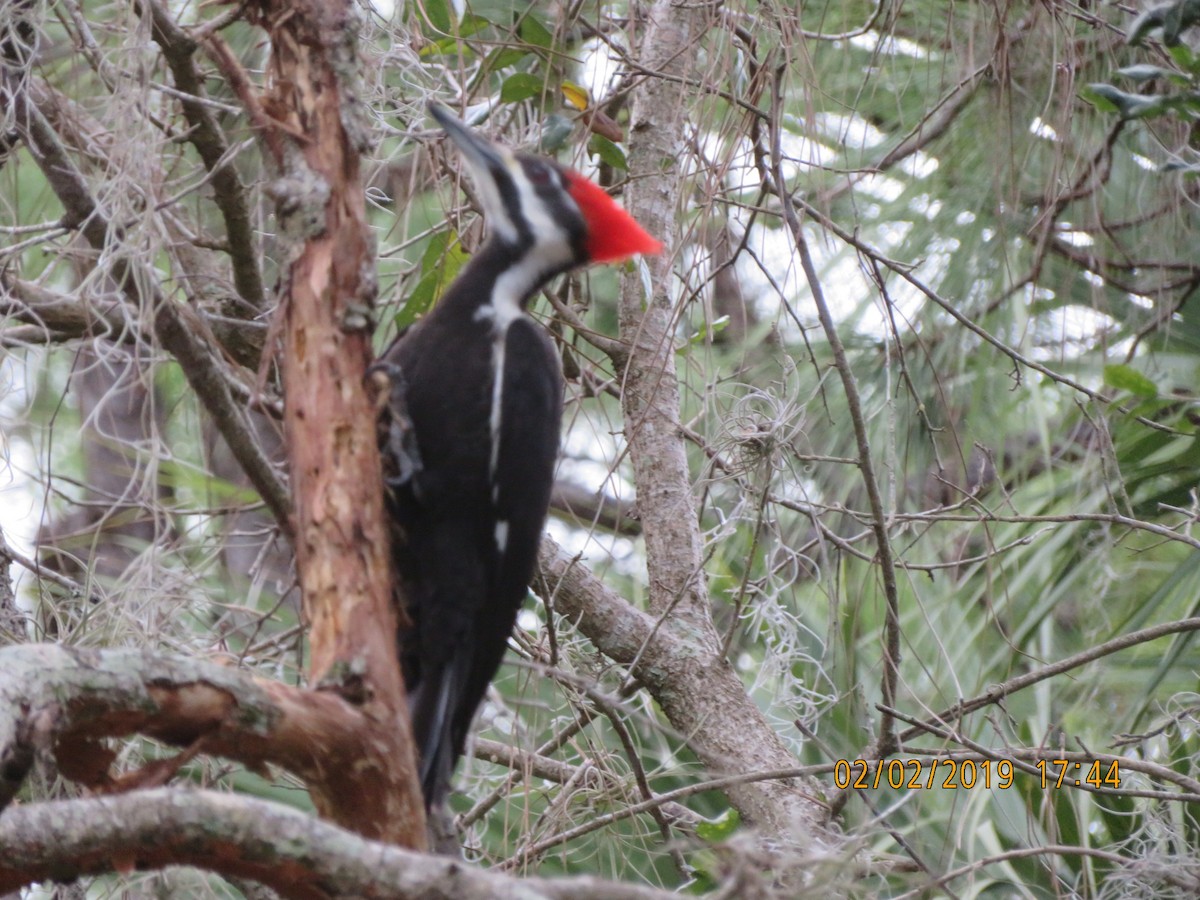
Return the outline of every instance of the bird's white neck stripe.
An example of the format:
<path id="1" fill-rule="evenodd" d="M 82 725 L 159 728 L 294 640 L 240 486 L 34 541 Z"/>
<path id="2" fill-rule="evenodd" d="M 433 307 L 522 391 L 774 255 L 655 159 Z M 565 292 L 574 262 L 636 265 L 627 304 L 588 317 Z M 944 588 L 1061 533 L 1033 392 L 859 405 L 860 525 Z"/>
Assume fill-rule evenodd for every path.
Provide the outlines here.
<path id="1" fill-rule="evenodd" d="M 498 324 L 493 339 L 492 359 L 493 367 L 492 399 L 490 417 L 490 428 L 491 440 L 489 473 L 492 486 L 492 500 L 495 504 L 498 499 L 498 484 L 496 477 L 501 439 L 503 393 L 503 376 L 505 365 L 505 360 L 507 325 L 502 328 Z"/>
<path id="2" fill-rule="evenodd" d="M 544 262 L 534 257 L 526 257 L 499 276 L 494 285 L 490 302 L 480 307 L 474 315 L 478 321 L 491 320 L 493 330 L 493 384 L 490 420 L 491 436 L 490 474 L 493 480 L 497 470 L 502 428 L 503 376 L 505 365 L 505 346 L 509 325 L 524 315 L 523 303 L 530 292 L 542 279 Z"/>
<path id="3" fill-rule="evenodd" d="M 573 253 L 567 233 L 551 216 L 526 177 L 514 170 L 514 183 L 521 201 L 518 215 L 523 215 L 529 229 L 535 237 L 536 252 L 527 252 L 499 275 L 493 286 L 489 300 L 475 311 L 475 321 L 491 321 L 493 339 L 492 354 L 493 376 L 490 418 L 491 447 L 489 472 L 493 486 L 493 503 L 497 501 L 496 477 L 503 426 L 502 417 L 507 334 L 510 325 L 524 315 L 524 304 L 533 291 L 539 287 L 550 273 L 562 270 L 572 263 Z M 515 226 L 503 208 L 493 211 L 492 219 L 501 235 L 516 231 Z"/>

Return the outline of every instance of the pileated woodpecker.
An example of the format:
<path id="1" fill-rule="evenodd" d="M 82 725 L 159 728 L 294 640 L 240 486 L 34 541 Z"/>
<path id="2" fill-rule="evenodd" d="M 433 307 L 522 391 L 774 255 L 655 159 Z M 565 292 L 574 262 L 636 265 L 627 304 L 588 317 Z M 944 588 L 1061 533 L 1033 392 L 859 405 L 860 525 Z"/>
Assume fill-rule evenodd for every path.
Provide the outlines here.
<path id="1" fill-rule="evenodd" d="M 395 553 L 412 623 L 400 634 L 400 653 L 420 761 L 420 778 L 427 808 L 441 808 L 475 713 L 499 666 L 531 577 L 548 507 L 558 449 L 563 381 L 553 343 L 524 310 L 531 296 L 551 278 L 574 267 L 660 251 L 661 247 L 597 185 L 548 159 L 515 153 L 478 135 L 438 104 L 430 104 L 430 111 L 462 153 L 477 190 L 488 232 L 486 241 L 429 314 L 390 344 L 377 365 L 391 380 L 390 418 L 383 446 L 389 486 L 389 511 L 398 527 Z"/>

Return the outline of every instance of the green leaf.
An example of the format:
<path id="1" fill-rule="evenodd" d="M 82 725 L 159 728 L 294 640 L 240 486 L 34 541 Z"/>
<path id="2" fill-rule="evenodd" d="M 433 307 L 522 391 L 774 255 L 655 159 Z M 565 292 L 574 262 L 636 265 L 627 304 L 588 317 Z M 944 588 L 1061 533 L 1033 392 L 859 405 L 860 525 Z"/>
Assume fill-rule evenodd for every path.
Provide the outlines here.
<path id="1" fill-rule="evenodd" d="M 459 53 L 460 42 L 458 37 L 445 37 L 427 44 L 418 51 L 418 57 L 423 58 L 445 55 L 453 55 Z M 469 51 L 463 47 L 464 56 L 470 56 Z"/>
<path id="2" fill-rule="evenodd" d="M 467 37 L 476 35 L 492 25 L 490 20 L 480 15 L 467 11 L 459 22 L 458 33 L 459 37 Z"/>
<path id="3" fill-rule="evenodd" d="M 1180 43 L 1167 49 L 1174 61 L 1185 71 L 1200 76 L 1200 55 L 1196 54 L 1187 43 Z"/>
<path id="4" fill-rule="evenodd" d="M 573 132 L 575 128 L 573 121 L 567 117 L 557 113 L 552 113 L 543 121 L 540 145 L 541 149 L 544 153 L 551 154 L 559 150 L 566 142 L 568 138 Z"/>
<path id="5" fill-rule="evenodd" d="M 501 86 L 500 96 L 501 102 L 510 103 L 519 102 L 539 95 L 543 90 L 545 83 L 543 78 L 532 74 L 519 72 L 508 77 Z"/>
<path id="6" fill-rule="evenodd" d="M 406 300 L 402 308 L 395 318 L 397 328 L 407 327 L 431 308 L 468 260 L 455 232 L 450 231 L 433 235 L 422 257 L 421 266 L 422 275 Z"/>
<path id="7" fill-rule="evenodd" d="M 707 344 L 713 335 L 717 334 L 724 330 L 729 325 L 730 319 L 730 315 L 723 315 L 709 322 L 705 322 L 699 330 L 689 338 L 689 343 L 695 345 Z M 684 352 L 686 347 L 677 350 L 678 354 Z"/>
<path id="8" fill-rule="evenodd" d="M 544 49 L 550 49 L 553 42 L 553 35 L 534 15 L 529 14 L 521 21 L 519 32 L 521 39 L 528 44 Z"/>
<path id="9" fill-rule="evenodd" d="M 734 808 L 730 807 L 717 818 L 703 821 L 696 825 L 696 833 L 701 839 L 711 843 L 715 843 L 723 841 L 730 837 L 740 824 L 740 816 Z"/>
<path id="10" fill-rule="evenodd" d="M 394 318 L 394 323 L 397 329 L 403 329 L 412 324 L 432 306 L 436 292 L 437 274 L 430 272 L 423 275 L 409 294 L 403 306 Z"/>
<path id="11" fill-rule="evenodd" d="M 1173 70 L 1150 64 L 1138 64 L 1124 67 L 1118 70 L 1119 74 L 1136 82 L 1141 83 L 1156 79 L 1170 80 L 1177 83 L 1188 83 L 1189 79 Z"/>
<path id="12" fill-rule="evenodd" d="M 626 171 L 629 167 L 623 150 L 616 144 L 600 135 L 594 133 L 588 142 L 588 148 L 591 153 L 598 156 L 606 164 L 620 171 Z"/>
<path id="13" fill-rule="evenodd" d="M 423 58 L 440 55 L 456 55 L 460 54 L 469 59 L 471 55 L 470 49 L 463 46 L 462 39 L 476 35 L 492 24 L 486 18 L 467 12 L 458 24 L 457 28 L 450 27 L 446 30 L 454 32 L 449 36 L 441 38 L 421 48 L 418 55 Z"/>
<path id="14" fill-rule="evenodd" d="M 431 25 L 435 32 L 443 35 L 451 33 L 453 24 L 453 10 L 448 0 L 423 0 L 422 7 L 429 24 Z"/>
<path id="15" fill-rule="evenodd" d="M 1200 21 L 1200 2 L 1196 0 L 1174 0 L 1172 2 L 1161 3 L 1146 10 L 1131 24 L 1127 39 L 1128 44 L 1136 45 L 1155 29 L 1161 28 L 1163 43 L 1169 47 L 1179 46 L 1182 32 Z"/>
<path id="16" fill-rule="evenodd" d="M 1154 398 L 1158 396 L 1158 390 L 1154 382 L 1144 375 L 1129 366 L 1112 364 L 1105 366 L 1103 372 L 1104 382 L 1111 387 L 1145 398 Z"/>
<path id="17" fill-rule="evenodd" d="M 712 850 L 700 850 L 688 855 L 688 862 L 690 870 L 691 880 L 683 886 L 687 894 L 695 896 L 701 896 L 714 892 L 723 882 L 723 866 L 718 856 Z"/>
<path id="18" fill-rule="evenodd" d="M 1183 31 L 1200 21 L 1200 2 L 1196 0 L 1178 0 L 1167 7 L 1163 23 L 1163 42 L 1168 46 L 1174 46 L 1181 42 L 1181 35 Z"/>
<path id="19" fill-rule="evenodd" d="M 1108 98 L 1107 92 L 1101 89 L 1111 88 L 1106 84 L 1092 84 L 1084 87 L 1080 92 L 1080 97 L 1091 104 L 1102 112 L 1111 113 L 1119 113 L 1120 106 Z"/>
<path id="20" fill-rule="evenodd" d="M 1170 4 L 1163 4 L 1146 10 L 1134 20 L 1127 35 L 1126 40 L 1128 44 L 1136 46 L 1152 31 L 1163 26 L 1166 12 Z"/>
<path id="21" fill-rule="evenodd" d="M 485 71 L 494 72 L 514 65 L 526 57 L 530 52 L 527 48 L 515 47 L 503 47 L 495 50 L 488 56 L 485 66 Z"/>
<path id="22" fill-rule="evenodd" d="M 1142 118 L 1162 112 L 1167 108 L 1166 98 L 1158 95 L 1143 96 L 1124 92 L 1111 85 L 1104 83 L 1094 83 L 1086 86 L 1081 92 L 1081 97 L 1102 111 L 1109 112 L 1116 112 L 1124 119 Z"/>

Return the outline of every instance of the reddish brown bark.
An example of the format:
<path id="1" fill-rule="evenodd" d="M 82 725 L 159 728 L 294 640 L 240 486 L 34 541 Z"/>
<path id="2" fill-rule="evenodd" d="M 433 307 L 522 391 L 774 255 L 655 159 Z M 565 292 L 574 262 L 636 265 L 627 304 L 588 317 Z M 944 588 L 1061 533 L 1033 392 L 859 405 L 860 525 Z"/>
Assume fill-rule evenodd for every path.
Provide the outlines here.
<path id="1" fill-rule="evenodd" d="M 293 245 L 280 285 L 282 359 L 289 468 L 294 506 L 293 529 L 298 576 L 310 629 L 310 682 L 359 702 L 366 719 L 380 726 L 338 791 L 313 790 L 322 814 L 363 834 L 414 847 L 424 846 L 424 821 L 395 642 L 396 624 L 374 409 L 363 388 L 364 370 L 372 358 L 370 310 L 375 294 L 373 242 L 367 224 L 359 166 L 362 141 L 354 90 L 356 20 L 353 5 L 345 0 L 263 0 L 252 10 L 270 36 L 269 93 L 254 99 L 223 47 L 213 54 L 242 94 L 282 177 L 273 185 L 279 230 Z"/>
<path id="2" fill-rule="evenodd" d="M 115 792 L 156 783 L 173 774 L 176 759 L 151 762 L 146 767 L 114 778 L 109 771 L 115 755 L 103 742 L 105 738 L 142 734 L 196 752 L 237 760 L 255 771 L 276 764 L 306 780 L 312 790 L 335 796 L 360 794 L 358 766 L 394 738 L 394 729 L 330 692 L 316 692 L 254 677 L 245 672 L 209 662 L 123 650 L 87 650 L 47 644 L 27 644 L 2 649 L 3 675 L 0 679 L 0 768 L 14 790 L 18 789 L 37 750 L 50 753 L 60 774 L 101 792 Z M 0 784 L 0 808 L 11 798 Z"/>

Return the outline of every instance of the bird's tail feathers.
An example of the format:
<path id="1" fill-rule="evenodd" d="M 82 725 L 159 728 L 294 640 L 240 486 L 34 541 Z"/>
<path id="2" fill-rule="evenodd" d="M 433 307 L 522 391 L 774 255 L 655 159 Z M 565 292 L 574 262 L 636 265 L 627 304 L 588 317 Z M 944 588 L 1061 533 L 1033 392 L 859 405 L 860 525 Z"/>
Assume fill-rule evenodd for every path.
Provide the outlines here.
<path id="1" fill-rule="evenodd" d="M 471 659 L 469 654 L 456 654 L 439 672 L 422 673 L 421 682 L 409 697 L 412 718 L 413 736 L 419 753 L 421 786 L 427 810 L 442 804 L 449 791 L 457 754 L 453 734 L 454 713 L 462 693 L 465 681 L 466 667 L 462 661 Z"/>

